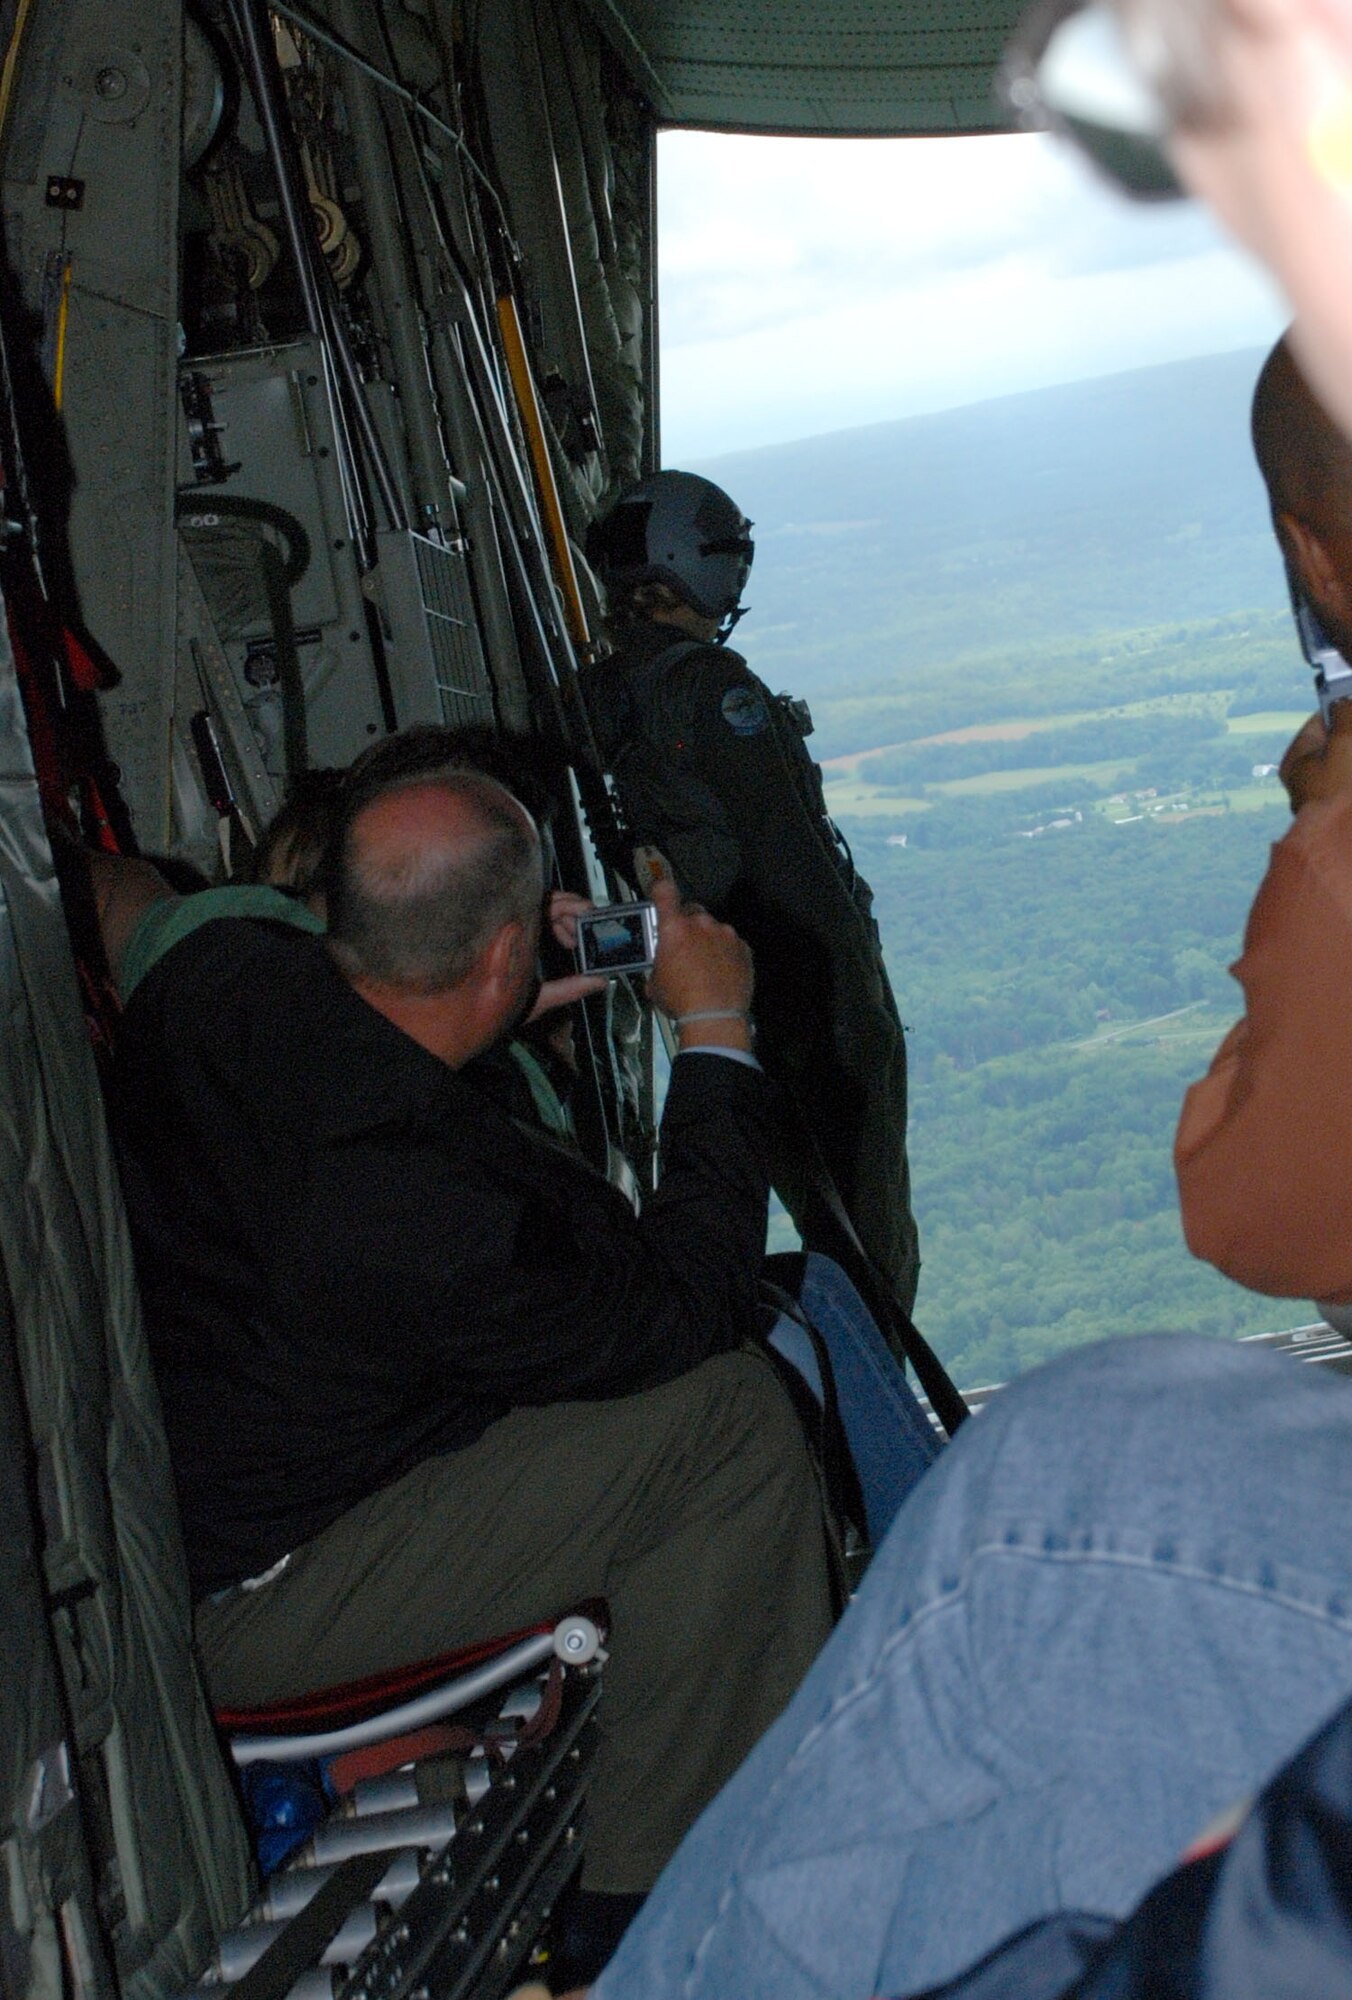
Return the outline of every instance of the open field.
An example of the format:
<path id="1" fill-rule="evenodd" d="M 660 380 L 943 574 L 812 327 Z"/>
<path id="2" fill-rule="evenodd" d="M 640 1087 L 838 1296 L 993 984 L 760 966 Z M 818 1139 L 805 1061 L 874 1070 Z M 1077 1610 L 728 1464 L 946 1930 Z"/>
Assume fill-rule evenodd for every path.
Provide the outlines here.
<path id="1" fill-rule="evenodd" d="M 1033 764 L 1020 769 L 984 773 L 974 777 L 940 782 L 932 788 L 941 797 L 981 797 L 1045 786 L 1069 785 L 1081 781 L 1099 787 L 1112 783 L 1123 768 L 1119 759 L 1111 762 L 1044 766 Z"/>
<path id="2" fill-rule="evenodd" d="M 1275 711 L 1232 717 L 1227 720 L 1227 732 L 1232 735 L 1244 735 L 1268 733 L 1281 733 L 1292 737 L 1313 712 L 1314 704 L 1312 699 L 1309 709 L 1297 712 Z"/>
<path id="3" fill-rule="evenodd" d="M 928 812 L 933 801 L 920 797 L 910 797 L 846 779 L 835 782 L 828 778 L 825 790 L 827 807 L 833 818 L 887 818 L 897 820 Z"/>
<path id="4" fill-rule="evenodd" d="M 1191 1044 L 1210 1052 L 1220 1043 L 1239 1011 L 1239 996 L 1236 988 L 1236 1006 L 1229 1014 L 1201 1000 L 1191 1002 L 1158 1016 L 1133 1021 L 1100 1023 L 1090 1037 L 1069 1044 L 1077 1053 L 1093 1055 L 1113 1047 L 1181 1047 Z"/>
<path id="5" fill-rule="evenodd" d="M 1063 806 L 1089 807 L 1114 822 L 1266 809 L 1281 799 L 1273 779 L 1253 777 L 1256 765 L 1274 765 L 1304 718 L 1304 710 L 1272 707 L 1231 715 L 1235 690 L 1224 686 L 1175 691 L 1088 710 L 1081 708 L 967 726 L 843 754 L 823 765 L 829 808 L 837 819 L 904 822 L 944 801 L 1010 799 L 1029 793 L 1029 819 L 1053 817 Z M 1106 755 L 1084 756 L 1101 744 Z"/>
<path id="6" fill-rule="evenodd" d="M 1007 797 L 1025 790 L 1076 780 L 1100 786 L 1120 776 L 1120 765 L 1114 764 L 1048 767 L 996 773 L 936 785 L 930 798 L 913 797 L 850 778 L 827 778 L 825 793 L 828 809 L 834 819 L 891 820 L 897 822 L 931 811 L 940 798 Z M 1113 824 L 1125 824 L 1144 817 L 1175 818 L 1199 813 L 1264 811 L 1284 802 L 1284 795 L 1274 778 L 1214 791 L 1209 790 L 1152 796 L 1148 801 L 1128 796 L 1100 796 L 1087 803 Z M 1083 811 L 1085 801 L 1074 801 Z"/>
<path id="7" fill-rule="evenodd" d="M 1249 441 L 1248 406 L 1260 355 L 1204 359 L 741 456 L 711 470 L 756 522 L 755 615 L 736 640 L 764 681 L 810 701 L 828 797 L 868 881 L 908 1039 L 911 1171 L 923 1262 L 917 1319 L 962 1382 L 1005 1380 L 1072 1343 L 1130 1332 L 1260 1333 L 1291 1324 L 1290 1305 L 1247 1294 L 1189 1256 L 1181 1234 L 1171 1146 L 1184 1090 L 1203 1072 L 1243 1002 L 1229 973 L 1271 845 L 1291 823 L 1281 786 L 1252 770 L 1275 763 L 1314 702 Z"/>
<path id="8" fill-rule="evenodd" d="M 946 744 L 1023 741 L 1040 733 L 1076 724 L 1165 715 L 1209 715 L 1221 720 L 1228 735 L 1244 736 L 1280 733 L 1292 737 L 1313 709 L 1276 710 L 1226 717 L 1227 690 L 1209 690 L 1165 696 L 1093 710 L 1072 710 L 1057 715 L 1023 717 L 995 723 L 975 724 L 954 730 L 897 741 L 824 759 L 823 770 L 829 780 L 854 776 L 866 778 L 869 764 L 895 750 Z"/>
<path id="9" fill-rule="evenodd" d="M 828 760 L 828 769 L 863 769 L 869 761 L 897 748 L 924 747 L 937 744 L 1022 741 L 1041 730 L 1056 728 L 1070 722 L 1093 720 L 1092 712 L 1044 717 L 1021 718 L 998 723 L 978 724 L 915 739 L 910 742 L 879 746 L 875 749 Z"/>

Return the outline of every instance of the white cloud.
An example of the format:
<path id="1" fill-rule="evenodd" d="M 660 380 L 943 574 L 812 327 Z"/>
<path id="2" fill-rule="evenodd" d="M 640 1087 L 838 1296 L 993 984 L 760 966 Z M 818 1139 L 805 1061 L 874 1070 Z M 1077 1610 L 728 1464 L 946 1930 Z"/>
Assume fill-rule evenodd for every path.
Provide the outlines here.
<path id="1" fill-rule="evenodd" d="M 1093 183 L 1063 150 L 1042 139 L 1005 137 L 907 141 L 777 141 L 681 132 L 663 137 L 660 158 L 664 457 L 671 463 L 1189 355 L 1259 344 L 1275 336 L 1284 318 L 1265 277 L 1221 244 L 1208 219 L 1192 206 L 1134 209 Z"/>

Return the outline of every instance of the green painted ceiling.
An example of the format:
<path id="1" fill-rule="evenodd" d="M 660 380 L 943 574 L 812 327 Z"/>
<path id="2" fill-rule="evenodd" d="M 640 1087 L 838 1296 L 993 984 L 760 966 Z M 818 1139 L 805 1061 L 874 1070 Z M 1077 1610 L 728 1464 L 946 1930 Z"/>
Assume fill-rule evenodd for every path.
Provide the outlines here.
<path id="1" fill-rule="evenodd" d="M 589 0 L 599 19 L 664 123 L 738 130 L 799 133 L 910 134 L 997 129 L 1006 122 L 992 95 L 992 79 L 1004 41 L 1026 0 L 816 0 Z"/>

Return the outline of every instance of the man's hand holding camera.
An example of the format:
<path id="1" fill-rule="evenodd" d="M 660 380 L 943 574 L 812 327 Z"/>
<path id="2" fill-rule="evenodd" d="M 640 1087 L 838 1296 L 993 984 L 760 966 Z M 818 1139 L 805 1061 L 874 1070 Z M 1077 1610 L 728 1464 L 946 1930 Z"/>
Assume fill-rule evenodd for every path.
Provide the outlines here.
<path id="1" fill-rule="evenodd" d="M 650 1001 L 675 1021 L 680 1046 L 724 1047 L 751 1052 L 752 1040 L 749 1017 L 754 980 L 751 952 L 732 927 L 718 921 L 698 904 L 685 903 L 669 878 L 655 881 L 651 900 L 657 915 L 656 952 L 647 984 Z M 533 1019 L 607 987 L 607 976 L 582 971 L 544 982 L 529 1018 Z M 579 918 L 598 914 L 587 897 L 556 890 L 547 901 L 546 919 L 555 941 L 564 949 L 576 949 Z M 642 906 L 621 906 L 621 915 Z"/>
<path id="2" fill-rule="evenodd" d="M 751 1052 L 752 1042 L 749 1015 L 754 983 L 752 953 L 733 928 L 715 919 L 698 904 L 683 904 L 674 883 L 657 880 L 651 891 L 658 915 L 657 954 L 647 987 L 652 1003 L 675 1021 L 680 1047 L 721 1047 Z"/>
<path id="3" fill-rule="evenodd" d="M 605 977 L 580 972 L 546 980 L 542 984 L 528 1018 L 532 1022 L 544 1016 L 604 990 L 607 983 Z M 571 953 L 576 949 L 577 918 L 595 907 L 587 897 L 569 891 L 555 890 L 547 897 L 544 914 L 551 935 L 562 950 Z"/>

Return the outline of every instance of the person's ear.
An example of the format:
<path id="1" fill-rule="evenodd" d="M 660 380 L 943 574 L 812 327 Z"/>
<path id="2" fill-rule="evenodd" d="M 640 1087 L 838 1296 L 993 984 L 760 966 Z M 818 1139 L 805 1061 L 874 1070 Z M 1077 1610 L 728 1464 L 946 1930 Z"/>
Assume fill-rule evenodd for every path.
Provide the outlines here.
<path id="1" fill-rule="evenodd" d="M 486 946 L 482 963 L 486 977 L 499 985 L 514 985 L 520 977 L 526 949 L 525 929 L 520 920 L 513 917 L 503 924 Z"/>
<path id="2" fill-rule="evenodd" d="M 1316 610 L 1329 620 L 1345 625 L 1352 602 L 1348 579 L 1322 534 L 1301 516 L 1285 511 L 1276 515 L 1277 536 L 1301 588 Z"/>

